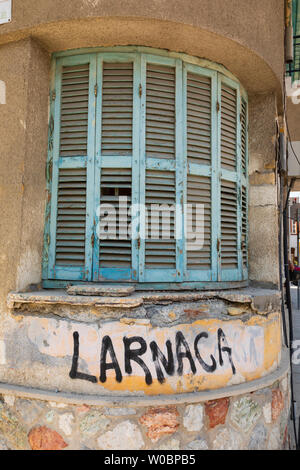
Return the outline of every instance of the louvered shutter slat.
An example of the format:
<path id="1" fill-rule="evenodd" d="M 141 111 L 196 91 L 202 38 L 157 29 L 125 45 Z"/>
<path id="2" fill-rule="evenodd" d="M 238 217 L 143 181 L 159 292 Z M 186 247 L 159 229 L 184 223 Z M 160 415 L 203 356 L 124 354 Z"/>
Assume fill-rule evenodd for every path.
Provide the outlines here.
<path id="1" fill-rule="evenodd" d="M 131 268 L 131 238 L 129 235 L 127 240 L 119 239 L 120 229 L 128 234 L 128 228 L 131 221 L 130 216 L 126 217 L 122 216 L 119 211 L 119 196 L 127 197 L 127 213 L 131 203 L 131 196 L 132 176 L 131 169 L 123 168 L 102 168 L 101 177 L 101 204 L 108 204 L 114 207 L 116 218 L 110 217 L 105 219 L 116 223 L 115 238 L 106 239 L 100 239 L 99 244 L 99 264 L 100 268 Z"/>
<path id="2" fill-rule="evenodd" d="M 189 240 L 196 231 L 196 204 L 204 204 L 204 217 L 202 229 L 204 230 L 204 244 L 197 248 L 196 240 L 187 243 L 187 269 L 210 269 L 211 265 L 211 193 L 210 188 L 211 186 L 210 179 L 206 177 L 193 175 L 188 175 L 187 180 L 187 203 L 192 205 L 193 211 L 189 211 L 187 219 L 187 235 Z"/>
<path id="3" fill-rule="evenodd" d="M 236 269 L 238 266 L 237 233 L 237 193 L 236 184 L 232 182 L 222 180 L 221 185 L 221 264 L 223 269 Z"/>
<path id="4" fill-rule="evenodd" d="M 231 89 L 231 88 L 223 83 L 221 90 L 221 166 L 226 169 L 233 171 L 236 171 L 236 163 L 237 131 L 236 127 L 237 119 L 237 99 L 236 90 Z"/>
<path id="5" fill-rule="evenodd" d="M 154 64 L 147 64 L 146 87 L 146 156 L 149 157 L 175 159 L 175 68 L 171 67 Z"/>
<path id="6" fill-rule="evenodd" d="M 86 219 L 86 168 L 81 169 L 59 169 L 58 191 L 57 214 L 56 237 L 56 265 L 69 266 L 84 266 L 85 262 L 85 241 Z"/>
<path id="7" fill-rule="evenodd" d="M 248 211 L 247 204 L 247 189 L 244 187 L 242 187 L 242 253 L 243 265 L 245 269 L 248 265 L 248 256 L 247 237 L 247 215 Z"/>
<path id="8" fill-rule="evenodd" d="M 64 157 L 69 156 L 86 155 L 87 153 L 88 109 L 89 85 L 89 64 L 83 64 L 85 65 L 67 66 L 62 67 L 61 96 L 61 115 L 60 138 L 60 155 Z"/>
<path id="9" fill-rule="evenodd" d="M 246 176 L 247 168 L 247 105 L 243 98 L 242 100 L 241 119 L 241 153 L 242 171 L 245 176 Z"/>
<path id="10" fill-rule="evenodd" d="M 145 197 L 146 207 L 148 214 L 148 238 L 145 243 L 145 263 L 146 269 L 152 268 L 157 269 L 162 268 L 175 269 L 176 265 L 176 244 L 175 235 L 174 212 L 170 212 L 170 238 L 166 239 L 162 231 L 163 224 L 166 220 L 160 211 L 158 222 L 151 223 L 151 208 L 152 204 L 167 205 L 170 207 L 175 205 L 176 201 L 175 180 L 175 172 L 163 172 L 152 170 L 146 170 L 146 182 Z M 153 233 L 151 230 L 155 230 L 159 235 L 157 239 L 152 239 Z"/>
<path id="11" fill-rule="evenodd" d="M 187 77 L 187 154 L 189 162 L 199 164 L 210 164 L 211 158 L 211 78 L 188 72 Z"/>
<path id="12" fill-rule="evenodd" d="M 101 151 L 102 155 L 132 155 L 132 135 L 133 103 L 133 63 L 112 63 L 104 62 L 103 67 L 102 109 L 102 136 Z"/>
<path id="13" fill-rule="evenodd" d="M 211 268 L 211 178 L 198 174 L 193 174 L 190 168 L 187 177 L 186 201 L 188 205 L 189 209 L 187 213 L 187 241 L 186 245 L 187 251 L 187 269 L 193 272 L 200 271 L 209 271 Z M 188 163 L 193 163 L 193 168 L 197 168 L 201 174 L 201 165 L 211 166 L 211 78 L 187 71 L 186 79 L 187 83 L 186 93 L 187 99 L 187 155 Z M 204 220 L 196 222 L 196 207 L 202 204 L 204 211 Z M 190 237 L 195 237 L 196 234 L 198 240 Z M 193 273 L 192 276 L 197 275 Z"/>

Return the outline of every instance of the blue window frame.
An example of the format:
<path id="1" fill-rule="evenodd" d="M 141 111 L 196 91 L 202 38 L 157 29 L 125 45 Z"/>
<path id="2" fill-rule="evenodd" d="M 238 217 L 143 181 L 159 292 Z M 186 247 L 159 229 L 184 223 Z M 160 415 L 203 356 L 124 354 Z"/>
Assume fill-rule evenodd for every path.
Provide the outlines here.
<path id="1" fill-rule="evenodd" d="M 77 282 L 132 282 L 145 288 L 223 287 L 247 281 L 247 247 L 248 241 L 247 218 L 248 195 L 247 138 L 247 96 L 240 83 L 220 66 L 183 55 L 144 48 L 125 48 L 67 52 L 54 55 L 52 65 L 47 176 L 48 201 L 46 211 L 43 272 L 44 286 L 49 287 Z M 170 216 L 170 234 L 162 239 L 159 229 L 157 238 L 147 231 L 147 215 L 140 207 L 150 208 L 151 204 L 173 204 L 176 209 Z M 98 209 L 101 204 L 109 204 L 115 208 L 120 223 L 115 238 L 106 240 L 99 237 L 100 213 Z M 193 204 L 200 204 L 203 209 L 204 224 L 197 232 L 203 237 L 198 246 L 193 246 L 187 238 L 196 229 Z M 124 223 L 125 211 L 132 205 L 140 209 L 131 212 Z M 130 236 L 120 235 L 121 230 L 131 231 Z M 124 199 L 124 207 L 119 205 L 120 197 Z"/>

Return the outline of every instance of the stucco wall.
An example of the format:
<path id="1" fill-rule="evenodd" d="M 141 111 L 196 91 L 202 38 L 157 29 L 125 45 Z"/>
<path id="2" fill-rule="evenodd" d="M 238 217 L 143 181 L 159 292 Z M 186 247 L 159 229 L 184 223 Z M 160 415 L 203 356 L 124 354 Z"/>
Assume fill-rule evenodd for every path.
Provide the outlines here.
<path id="1" fill-rule="evenodd" d="M 293 103 L 291 98 L 287 98 L 286 106 L 287 112 L 287 119 L 289 128 L 290 136 L 292 141 L 300 141 L 300 104 L 295 104 Z M 299 95 L 296 99 L 297 100 L 299 99 Z"/>
<path id="2" fill-rule="evenodd" d="M 249 198 L 249 274 L 250 280 L 278 284 L 279 280 L 278 245 L 278 234 L 279 228 L 277 192 L 277 179 L 275 171 L 276 167 L 275 161 L 276 115 L 276 102 L 274 94 L 261 94 L 250 97 L 249 104 L 249 179 L 250 183 Z"/>
<path id="3" fill-rule="evenodd" d="M 70 2 L 62 2 L 58 0 L 14 0 L 13 5 L 13 18 L 11 23 L 0 26 L 0 44 L 31 36 L 41 42 L 48 51 L 103 45 L 142 45 L 168 49 L 182 52 L 201 57 L 207 57 L 228 67 L 244 84 L 249 90 L 265 92 L 276 88 L 280 102 L 280 84 L 283 74 L 284 2 L 280 0 L 270 0 L 266 2 L 241 0 L 157 0 L 150 2 L 143 0 L 111 0 L 74 0 Z"/>
<path id="4" fill-rule="evenodd" d="M 6 295 L 9 290 L 24 288 L 30 284 L 39 282 L 41 278 L 41 259 L 43 235 L 45 197 L 45 166 L 47 151 L 48 94 L 49 84 L 49 56 L 33 40 L 26 40 L 0 47 L 0 71 L 1 79 L 6 83 L 6 104 L 0 106 L 1 123 L 0 128 L 0 211 L 1 215 L 0 234 L 1 245 L 0 260 L 0 298 L 1 312 L 6 312 Z"/>

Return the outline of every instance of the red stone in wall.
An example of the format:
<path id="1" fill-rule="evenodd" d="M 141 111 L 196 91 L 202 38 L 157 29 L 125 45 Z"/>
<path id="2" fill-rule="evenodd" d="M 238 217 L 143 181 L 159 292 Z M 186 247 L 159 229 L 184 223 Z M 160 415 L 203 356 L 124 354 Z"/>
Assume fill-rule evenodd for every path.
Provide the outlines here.
<path id="1" fill-rule="evenodd" d="M 229 406 L 229 398 L 223 398 L 215 400 L 209 401 L 205 403 L 205 410 L 207 417 L 208 415 L 209 423 L 209 427 L 212 428 L 220 424 L 224 424 L 225 422 Z"/>
<path id="2" fill-rule="evenodd" d="M 164 407 L 152 408 L 139 419 L 140 423 L 144 425 L 148 428 L 147 436 L 154 442 L 165 435 L 169 435 L 175 433 L 179 425 L 179 414 L 175 406 L 168 406 Z"/>
<path id="3" fill-rule="evenodd" d="M 30 446 L 32 450 L 61 450 L 68 445 L 60 435 L 55 431 L 44 426 L 40 426 L 32 429 L 29 433 L 28 437 Z"/>
<path id="4" fill-rule="evenodd" d="M 272 391 L 272 421 L 276 421 L 284 408 L 284 402 L 283 395 L 280 389 L 276 389 Z"/>

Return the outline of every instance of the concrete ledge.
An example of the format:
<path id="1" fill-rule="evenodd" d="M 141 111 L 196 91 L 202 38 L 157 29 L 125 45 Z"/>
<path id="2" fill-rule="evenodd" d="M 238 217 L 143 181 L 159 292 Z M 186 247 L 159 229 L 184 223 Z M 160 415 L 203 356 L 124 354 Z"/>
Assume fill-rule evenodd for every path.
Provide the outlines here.
<path id="1" fill-rule="evenodd" d="M 150 292 L 141 291 L 134 293 L 128 297 L 91 296 L 71 295 L 67 294 L 65 290 L 43 290 L 35 292 L 12 292 L 7 295 L 7 304 L 10 309 L 20 309 L 24 304 L 41 305 L 59 305 L 104 307 L 123 308 L 135 308 L 147 303 L 159 303 L 160 301 L 181 302 L 205 300 L 214 298 L 225 300 L 229 302 L 244 304 L 249 303 L 255 312 L 265 312 L 280 309 L 280 292 L 272 289 L 246 288 L 245 289 L 214 291 L 190 292 L 191 291 L 173 292 L 156 291 Z"/>
<path id="2" fill-rule="evenodd" d="M 66 305 L 103 307 L 126 308 L 135 308 L 143 304 L 143 299 L 138 297 L 134 298 L 122 297 L 107 297 L 89 296 L 69 295 L 64 292 L 55 291 L 55 292 L 49 294 L 48 290 L 39 292 L 21 293 L 9 293 L 7 299 L 7 304 L 9 308 L 14 308 L 19 305 L 25 304 L 54 305 Z"/>
<path id="3" fill-rule="evenodd" d="M 84 404 L 98 406 L 111 406 L 142 407 L 149 406 L 196 403 L 211 400 L 227 397 L 237 396 L 249 393 L 271 386 L 277 381 L 283 379 L 290 369 L 290 363 L 289 350 L 285 348 L 282 352 L 282 358 L 280 366 L 273 372 L 264 377 L 253 381 L 219 389 L 206 391 L 173 395 L 141 396 L 132 395 L 120 396 L 99 396 L 93 395 L 58 392 L 25 387 L 11 384 L 0 383 L 0 394 L 9 395 L 25 398 L 46 401 L 81 405 Z"/>

